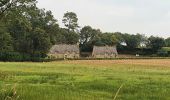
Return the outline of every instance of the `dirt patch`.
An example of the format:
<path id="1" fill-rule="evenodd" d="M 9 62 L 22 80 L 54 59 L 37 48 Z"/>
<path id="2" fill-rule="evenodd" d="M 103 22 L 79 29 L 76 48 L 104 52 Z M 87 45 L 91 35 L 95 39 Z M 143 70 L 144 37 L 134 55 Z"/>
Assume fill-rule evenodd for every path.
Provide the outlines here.
<path id="1" fill-rule="evenodd" d="M 116 64 L 123 64 L 138 65 L 148 65 L 149 67 L 149 65 L 153 66 L 151 65 L 155 66 L 153 65 L 158 66 L 163 66 L 170 67 L 170 59 L 143 59 L 141 60 L 82 60 L 70 61 L 66 61 L 63 63 L 72 64 L 76 64 L 89 65 L 93 65 L 104 66 L 108 66 Z"/>

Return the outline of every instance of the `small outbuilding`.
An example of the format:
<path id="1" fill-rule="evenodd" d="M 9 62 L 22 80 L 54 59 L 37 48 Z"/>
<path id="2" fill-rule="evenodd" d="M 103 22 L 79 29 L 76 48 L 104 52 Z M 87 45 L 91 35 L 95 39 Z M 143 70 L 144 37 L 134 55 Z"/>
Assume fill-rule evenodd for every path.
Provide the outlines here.
<path id="1" fill-rule="evenodd" d="M 115 58 L 119 55 L 118 54 L 116 46 L 94 46 L 93 48 L 92 57 L 95 58 Z"/>
<path id="2" fill-rule="evenodd" d="M 49 55 L 58 59 L 63 59 L 61 58 L 65 59 L 70 58 L 71 59 L 75 59 L 80 57 L 80 54 L 79 45 L 74 45 L 64 44 L 61 44 L 57 45 L 52 46 L 52 48 L 50 50 Z"/>

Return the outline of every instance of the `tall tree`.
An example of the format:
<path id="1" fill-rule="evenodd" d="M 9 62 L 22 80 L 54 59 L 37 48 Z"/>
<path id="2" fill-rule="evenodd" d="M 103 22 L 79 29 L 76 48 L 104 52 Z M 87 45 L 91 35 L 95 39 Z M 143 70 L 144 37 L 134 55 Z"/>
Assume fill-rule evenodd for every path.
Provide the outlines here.
<path id="1" fill-rule="evenodd" d="M 82 28 L 80 32 L 80 47 L 83 52 L 88 52 L 92 51 L 93 46 L 95 45 L 97 40 L 99 40 L 99 34 L 101 34 L 101 31 L 98 29 L 94 29 L 90 26 L 86 26 Z"/>
<path id="2" fill-rule="evenodd" d="M 32 54 L 47 54 L 51 46 L 50 38 L 49 38 L 48 34 L 45 33 L 45 31 L 39 28 L 37 28 L 31 33 L 30 33 L 26 39 L 27 41 L 27 47 L 30 49 L 27 49 L 27 53 Z"/>
<path id="3" fill-rule="evenodd" d="M 82 28 L 80 32 L 80 38 L 81 44 L 85 44 L 89 42 L 90 40 L 91 42 L 91 40 L 94 36 L 94 32 L 92 28 L 90 27 L 92 26 L 86 26 Z"/>
<path id="4" fill-rule="evenodd" d="M 151 37 L 148 38 L 149 43 L 148 41 L 148 47 L 151 47 L 154 53 L 155 52 L 156 52 L 160 49 L 165 46 L 165 42 L 164 38 L 151 36 Z"/>
<path id="5" fill-rule="evenodd" d="M 12 40 L 12 38 L 10 34 L 5 32 L 0 31 L 0 52 L 5 51 L 6 52 L 13 51 Z"/>
<path id="6" fill-rule="evenodd" d="M 57 23 L 57 20 L 55 20 L 51 12 L 52 11 L 46 11 L 43 9 L 38 9 L 35 4 L 30 4 L 28 3 L 26 7 L 21 9 L 21 8 L 18 7 L 13 10 L 14 11 L 9 11 L 9 13 L 7 17 L 9 21 L 8 24 L 8 31 L 11 35 L 13 38 L 14 44 L 14 50 L 18 52 L 28 53 L 31 54 L 39 51 L 39 53 L 46 53 L 48 48 L 52 45 L 50 44 L 54 44 L 57 42 L 56 38 L 58 33 L 59 27 Z M 46 45 L 47 44 L 49 45 Z M 33 46 L 35 47 L 32 47 Z"/>
<path id="7" fill-rule="evenodd" d="M 139 47 L 143 40 L 143 36 L 139 34 L 133 35 L 129 34 L 125 33 L 127 34 L 123 34 L 123 37 L 124 41 L 129 49 L 133 49 Z"/>
<path id="8" fill-rule="evenodd" d="M 78 24 L 78 19 L 76 13 L 72 12 L 68 12 L 64 14 L 63 19 L 64 20 L 62 20 L 65 26 L 65 28 L 66 26 L 69 32 L 71 31 L 75 31 L 77 27 L 78 28 L 79 27 Z"/>

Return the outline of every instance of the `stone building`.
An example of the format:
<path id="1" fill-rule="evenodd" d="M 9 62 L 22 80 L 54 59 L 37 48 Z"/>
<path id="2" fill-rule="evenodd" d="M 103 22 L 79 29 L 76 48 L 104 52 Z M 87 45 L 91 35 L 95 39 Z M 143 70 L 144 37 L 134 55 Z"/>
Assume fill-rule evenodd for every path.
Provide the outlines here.
<path id="1" fill-rule="evenodd" d="M 71 59 L 75 59 L 80 57 L 80 54 L 79 45 L 72 45 L 64 44 L 60 44 L 58 45 L 54 45 L 50 50 L 49 54 L 52 58 L 53 57 L 60 59 L 62 58 L 65 59 L 70 58 Z"/>
<path id="2" fill-rule="evenodd" d="M 115 58 L 119 55 L 118 54 L 116 46 L 94 46 L 93 48 L 92 57 L 95 58 Z"/>

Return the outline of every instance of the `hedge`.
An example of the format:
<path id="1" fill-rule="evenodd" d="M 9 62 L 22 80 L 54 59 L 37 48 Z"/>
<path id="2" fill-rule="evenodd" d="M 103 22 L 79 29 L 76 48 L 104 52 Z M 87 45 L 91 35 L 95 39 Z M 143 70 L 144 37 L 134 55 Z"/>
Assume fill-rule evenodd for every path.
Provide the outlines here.
<path id="1" fill-rule="evenodd" d="M 47 60 L 49 59 L 45 59 L 46 55 L 44 54 L 37 54 L 39 53 L 33 54 L 20 53 L 16 52 L 0 52 L 0 61 L 9 61 L 13 62 L 11 61 L 17 62 L 22 61 L 26 61 L 41 62 Z"/>

